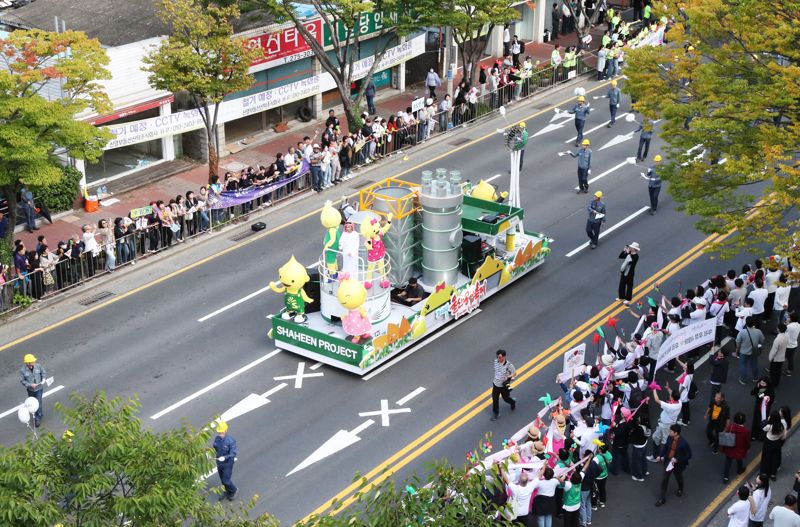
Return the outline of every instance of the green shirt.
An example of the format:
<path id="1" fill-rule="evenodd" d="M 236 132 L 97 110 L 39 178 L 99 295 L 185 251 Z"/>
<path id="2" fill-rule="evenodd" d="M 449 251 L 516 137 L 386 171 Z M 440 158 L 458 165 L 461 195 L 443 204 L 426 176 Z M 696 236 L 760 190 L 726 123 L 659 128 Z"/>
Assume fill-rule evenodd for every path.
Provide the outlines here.
<path id="1" fill-rule="evenodd" d="M 651 16 L 651 7 L 650 5 L 646 5 L 644 9 L 643 18 L 649 20 Z"/>
<path id="2" fill-rule="evenodd" d="M 580 503 L 581 497 L 581 484 L 572 484 L 570 488 L 564 492 L 564 506 L 574 506 Z"/>
<path id="3" fill-rule="evenodd" d="M 288 292 L 285 292 L 284 301 L 287 311 L 295 312 L 300 313 L 304 313 L 305 302 L 302 296 L 302 290 L 296 294 L 292 294 Z"/>
<path id="4" fill-rule="evenodd" d="M 597 477 L 597 479 L 603 479 L 607 478 L 608 474 L 608 464 L 611 463 L 612 455 L 609 451 L 605 453 L 599 453 L 595 456 L 594 460 L 601 469 L 600 473 Z"/>

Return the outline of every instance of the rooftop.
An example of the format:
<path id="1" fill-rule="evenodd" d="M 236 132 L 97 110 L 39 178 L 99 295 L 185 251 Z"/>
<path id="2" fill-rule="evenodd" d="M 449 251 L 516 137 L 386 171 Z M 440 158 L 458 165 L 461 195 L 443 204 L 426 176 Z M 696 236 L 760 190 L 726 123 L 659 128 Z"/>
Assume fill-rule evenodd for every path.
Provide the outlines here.
<path id="1" fill-rule="evenodd" d="M 67 29 L 83 31 L 90 37 L 98 39 L 103 46 L 114 47 L 168 34 L 169 30 L 156 15 L 155 0 L 37 0 L 25 6 L 0 13 L 0 22 L 15 27 L 26 29 L 54 30 L 54 17 L 64 20 Z M 234 25 L 236 33 L 268 25 L 272 22 L 269 16 L 261 12 L 252 12 L 243 15 Z"/>

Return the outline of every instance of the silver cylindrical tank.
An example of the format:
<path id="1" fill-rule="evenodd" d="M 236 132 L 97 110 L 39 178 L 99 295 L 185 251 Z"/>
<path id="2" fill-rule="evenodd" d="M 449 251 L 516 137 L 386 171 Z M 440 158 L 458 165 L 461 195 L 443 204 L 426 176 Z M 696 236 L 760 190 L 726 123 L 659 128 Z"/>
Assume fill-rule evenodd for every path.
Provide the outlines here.
<path id="1" fill-rule="evenodd" d="M 443 281 L 450 284 L 455 284 L 459 269 L 461 244 L 463 235 L 461 223 L 463 197 L 460 171 L 451 171 L 448 176 L 447 169 L 437 169 L 434 177 L 424 172 L 419 200 L 422 207 L 422 216 L 423 282 L 431 286 Z"/>
<path id="2" fill-rule="evenodd" d="M 414 260 L 414 239 L 415 221 L 414 214 L 400 218 L 393 219 L 391 227 L 384 237 L 384 242 L 391 265 L 389 280 L 394 285 L 404 285 L 412 275 Z M 410 188 L 390 185 L 373 190 L 372 192 L 375 198 L 372 208 L 379 212 L 388 213 L 394 209 L 387 201 L 393 202 L 414 199 L 414 191 Z M 396 207 L 401 210 L 405 207 Z"/>

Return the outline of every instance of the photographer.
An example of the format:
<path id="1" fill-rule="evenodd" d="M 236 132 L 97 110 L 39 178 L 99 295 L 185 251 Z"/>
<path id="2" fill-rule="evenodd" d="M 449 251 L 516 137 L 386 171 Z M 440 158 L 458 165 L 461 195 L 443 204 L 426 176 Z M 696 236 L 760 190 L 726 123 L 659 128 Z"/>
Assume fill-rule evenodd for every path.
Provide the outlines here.
<path id="1" fill-rule="evenodd" d="M 618 258 L 624 260 L 620 268 L 620 277 L 617 300 L 623 301 L 626 305 L 630 302 L 632 297 L 635 268 L 639 258 L 639 245 L 637 241 L 625 246 Z"/>

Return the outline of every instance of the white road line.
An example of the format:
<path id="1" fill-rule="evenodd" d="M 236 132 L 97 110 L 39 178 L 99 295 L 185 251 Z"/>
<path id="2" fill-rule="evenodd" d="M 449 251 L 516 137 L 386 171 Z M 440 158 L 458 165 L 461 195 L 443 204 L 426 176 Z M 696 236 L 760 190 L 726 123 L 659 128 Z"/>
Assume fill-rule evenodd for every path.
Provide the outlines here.
<path id="1" fill-rule="evenodd" d="M 404 406 L 408 402 L 426 390 L 424 387 L 419 387 L 395 403 L 399 406 Z"/>
<path id="2" fill-rule="evenodd" d="M 298 389 L 302 388 L 304 378 L 319 377 L 324 376 L 324 373 L 305 373 L 305 362 L 299 362 L 297 367 L 297 371 L 295 375 L 278 376 L 274 377 L 274 380 L 288 380 L 295 379 L 294 388 Z"/>
<path id="3" fill-rule="evenodd" d="M 230 380 L 267 360 L 281 352 L 277 349 L 269 353 L 233 372 L 184 398 L 163 410 L 149 417 L 155 420 L 199 397 Z"/>
<path id="4" fill-rule="evenodd" d="M 386 399 L 381 399 L 380 403 L 381 409 L 376 411 L 361 412 L 357 415 L 361 417 L 381 416 L 381 425 L 384 427 L 390 427 L 390 415 L 402 413 L 411 413 L 411 408 L 389 409 L 388 400 Z"/>
<path id="5" fill-rule="evenodd" d="M 426 345 L 434 341 L 461 324 L 467 321 L 481 312 L 480 307 L 468 315 L 454 322 L 449 326 L 433 335 L 429 338 L 415 346 L 395 359 L 386 363 L 363 377 L 362 380 L 367 381 L 381 373 L 390 367 L 398 363 L 411 355 Z"/>
<path id="6" fill-rule="evenodd" d="M 262 394 L 261 393 L 261 397 L 266 398 L 270 397 L 284 388 L 288 386 L 288 384 L 286 383 L 282 383 Z"/>
<path id="7" fill-rule="evenodd" d="M 585 136 L 601 128 L 606 127 L 610 119 L 605 122 L 589 130 L 584 132 L 583 135 Z M 577 139 L 577 135 L 564 142 L 567 143 L 573 143 Z M 620 119 L 627 115 L 630 112 L 626 112 L 618 115 L 616 119 Z"/>
<path id="8" fill-rule="evenodd" d="M 310 370 L 315 370 L 319 368 L 324 364 L 320 362 L 318 362 L 311 366 L 310 365 Z"/>
<path id="9" fill-rule="evenodd" d="M 620 222 L 601 232 L 599 238 L 601 239 L 604 237 L 630 221 L 639 215 L 640 215 L 651 208 L 649 206 L 645 206 L 640 209 L 634 213 L 622 220 Z M 568 253 L 567 253 L 566 257 L 570 257 L 576 254 L 589 246 L 589 241 L 585 242 L 585 243 Z"/>
<path id="10" fill-rule="evenodd" d="M 357 435 L 365 430 L 371 426 L 376 422 L 370 418 L 352 430 L 351 429 L 350 434 L 355 435 Z"/>
<path id="11" fill-rule="evenodd" d="M 487 183 L 492 181 L 496 179 L 501 177 L 503 175 L 501 174 L 497 174 L 485 180 Z"/>
<path id="12" fill-rule="evenodd" d="M 246 296 L 205 316 L 197 320 L 199 322 L 203 322 L 234 307 L 255 297 L 271 289 L 267 286 Z"/>
<path id="13" fill-rule="evenodd" d="M 52 389 L 44 392 L 42 397 L 45 398 L 65 388 L 63 385 L 58 385 Z M 20 404 L 11 409 L 4 412 L 0 414 L 0 418 L 3 418 L 7 416 L 12 414 L 17 413 L 18 409 L 24 405 Z"/>
<path id="14" fill-rule="evenodd" d="M 630 164 L 626 161 L 624 161 L 595 177 L 588 180 L 589 184 L 593 183 L 611 173 L 615 171 L 624 166 Z M 574 187 L 574 190 L 578 190 L 580 187 Z"/>

